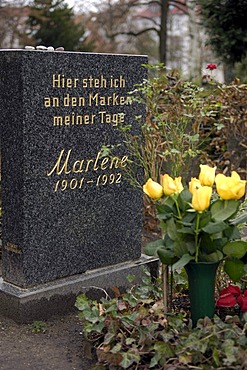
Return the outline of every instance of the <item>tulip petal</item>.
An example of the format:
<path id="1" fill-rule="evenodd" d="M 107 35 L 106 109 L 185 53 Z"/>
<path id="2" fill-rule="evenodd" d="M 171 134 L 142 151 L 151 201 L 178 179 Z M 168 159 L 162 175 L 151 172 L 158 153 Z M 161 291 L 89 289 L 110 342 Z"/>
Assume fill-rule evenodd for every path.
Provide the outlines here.
<path id="1" fill-rule="evenodd" d="M 196 178 L 191 178 L 191 181 L 189 183 L 189 190 L 192 195 L 194 192 L 195 191 L 201 187 L 202 186 L 200 180 Z"/>
<path id="2" fill-rule="evenodd" d="M 216 187 L 217 192 L 222 199 L 225 200 L 241 199 L 245 193 L 246 181 L 240 179 L 240 176 L 234 171 L 233 170 L 231 177 L 228 177 L 222 174 L 218 174 L 215 179 Z"/>
<path id="3" fill-rule="evenodd" d="M 199 175 L 199 179 L 202 185 L 207 186 L 211 186 L 214 184 L 215 178 L 216 167 L 213 167 L 213 168 L 207 165 L 202 165 L 201 163 L 200 168 L 201 170 Z"/>
<path id="4" fill-rule="evenodd" d="M 203 186 L 195 191 L 194 192 L 192 198 L 192 207 L 197 211 L 202 211 L 206 210 L 209 206 L 212 193 L 212 188 L 209 186 Z"/>
<path id="5" fill-rule="evenodd" d="M 147 182 L 143 185 L 143 190 L 147 195 L 153 199 L 157 199 L 161 198 L 163 194 L 163 190 L 162 186 L 158 183 L 154 181 L 150 178 L 149 178 Z"/>
<path id="6" fill-rule="evenodd" d="M 161 181 L 163 188 L 164 194 L 167 196 L 169 196 L 173 194 L 177 191 L 177 188 L 175 183 L 173 179 L 167 174 L 163 175 L 161 175 Z"/>

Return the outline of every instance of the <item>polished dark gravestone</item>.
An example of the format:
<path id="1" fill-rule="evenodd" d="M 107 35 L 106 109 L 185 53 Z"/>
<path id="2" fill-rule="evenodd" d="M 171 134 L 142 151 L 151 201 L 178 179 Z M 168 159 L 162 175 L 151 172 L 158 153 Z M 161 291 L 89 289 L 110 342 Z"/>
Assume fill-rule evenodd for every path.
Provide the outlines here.
<path id="1" fill-rule="evenodd" d="M 78 273 L 85 277 L 88 272 L 117 265 L 141 260 L 141 222 L 142 194 L 125 180 L 124 172 L 129 165 L 129 154 L 123 144 L 123 138 L 118 125 L 132 125 L 133 133 L 141 135 L 135 116 L 145 116 L 145 107 L 137 102 L 132 103 L 129 94 L 146 76 L 146 70 L 142 65 L 147 63 L 146 56 L 82 53 L 15 50 L 1 50 L 0 54 L 1 134 L 3 239 L 2 270 L 4 289 L 13 295 L 13 289 L 20 288 L 32 291 L 47 283 L 55 284 L 68 276 L 71 288 L 71 277 L 78 279 Z M 115 149 L 110 153 L 103 154 L 103 146 L 111 146 Z M 11 289 L 6 288 L 6 284 L 11 284 Z"/>

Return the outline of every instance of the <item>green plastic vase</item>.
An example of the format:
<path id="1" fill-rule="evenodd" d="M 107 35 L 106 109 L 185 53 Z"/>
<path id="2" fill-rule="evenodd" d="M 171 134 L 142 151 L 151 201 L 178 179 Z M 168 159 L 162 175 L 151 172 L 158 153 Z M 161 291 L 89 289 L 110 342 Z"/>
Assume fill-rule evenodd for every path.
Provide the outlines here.
<path id="1" fill-rule="evenodd" d="M 215 282 L 216 272 L 220 262 L 198 262 L 190 261 L 185 267 L 188 277 L 189 288 L 190 308 L 192 323 L 193 327 L 195 327 L 197 323 L 198 319 L 206 317 L 213 318 L 215 311 Z"/>

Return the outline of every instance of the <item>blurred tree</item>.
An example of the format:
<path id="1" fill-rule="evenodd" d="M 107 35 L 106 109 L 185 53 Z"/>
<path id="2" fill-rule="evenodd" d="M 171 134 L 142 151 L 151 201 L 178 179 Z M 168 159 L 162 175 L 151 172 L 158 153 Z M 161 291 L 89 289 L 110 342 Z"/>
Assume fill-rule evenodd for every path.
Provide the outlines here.
<path id="1" fill-rule="evenodd" d="M 238 62 L 242 62 L 247 55 L 247 0 L 195 0 L 195 2 L 201 6 L 201 15 L 203 24 L 205 27 L 209 37 L 209 43 L 219 58 L 224 64 L 225 68 L 224 73 L 226 82 L 231 82 L 234 77 L 234 65 Z"/>
<path id="2" fill-rule="evenodd" d="M 25 20 L 27 16 L 28 12 L 28 1 L 24 0 L 0 0 L 0 48 L 18 48 L 23 45 L 24 41 L 21 39 L 24 34 L 25 24 Z"/>
<path id="3" fill-rule="evenodd" d="M 138 37 L 139 42 L 143 41 L 146 34 L 146 39 L 150 38 L 154 42 L 158 45 L 159 51 L 159 60 L 166 65 L 167 63 L 167 21 L 170 9 L 177 7 L 183 12 L 186 12 L 185 0 L 105 0 L 101 1 L 94 1 L 90 2 L 94 9 L 93 15 L 91 16 L 90 23 L 93 17 L 96 26 L 95 33 L 98 32 L 97 38 L 103 40 L 102 32 L 109 41 L 109 52 L 114 51 L 118 45 L 120 39 L 121 43 L 121 36 L 125 36 L 125 42 L 128 35 L 130 39 L 126 43 L 131 53 L 131 47 L 134 43 L 129 42 L 131 38 Z M 84 0 L 81 9 L 85 10 L 85 2 Z"/>
<path id="4" fill-rule="evenodd" d="M 76 51 L 90 51 L 93 46 L 90 44 L 86 43 L 85 30 L 81 23 L 76 23 L 73 11 L 64 0 L 34 0 L 31 5 L 30 14 L 27 23 L 30 28 L 29 32 L 30 44 L 58 47 L 63 46 L 65 50 Z"/>

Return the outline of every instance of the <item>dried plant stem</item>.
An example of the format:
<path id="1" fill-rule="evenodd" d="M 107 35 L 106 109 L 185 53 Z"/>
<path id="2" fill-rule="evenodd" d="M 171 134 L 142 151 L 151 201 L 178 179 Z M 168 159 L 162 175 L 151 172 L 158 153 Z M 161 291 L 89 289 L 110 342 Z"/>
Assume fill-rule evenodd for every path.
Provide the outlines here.
<path id="1" fill-rule="evenodd" d="M 163 264 L 161 265 L 162 273 L 162 293 L 164 309 L 164 312 L 168 312 L 168 299 L 169 291 L 168 274 L 168 266 Z"/>

